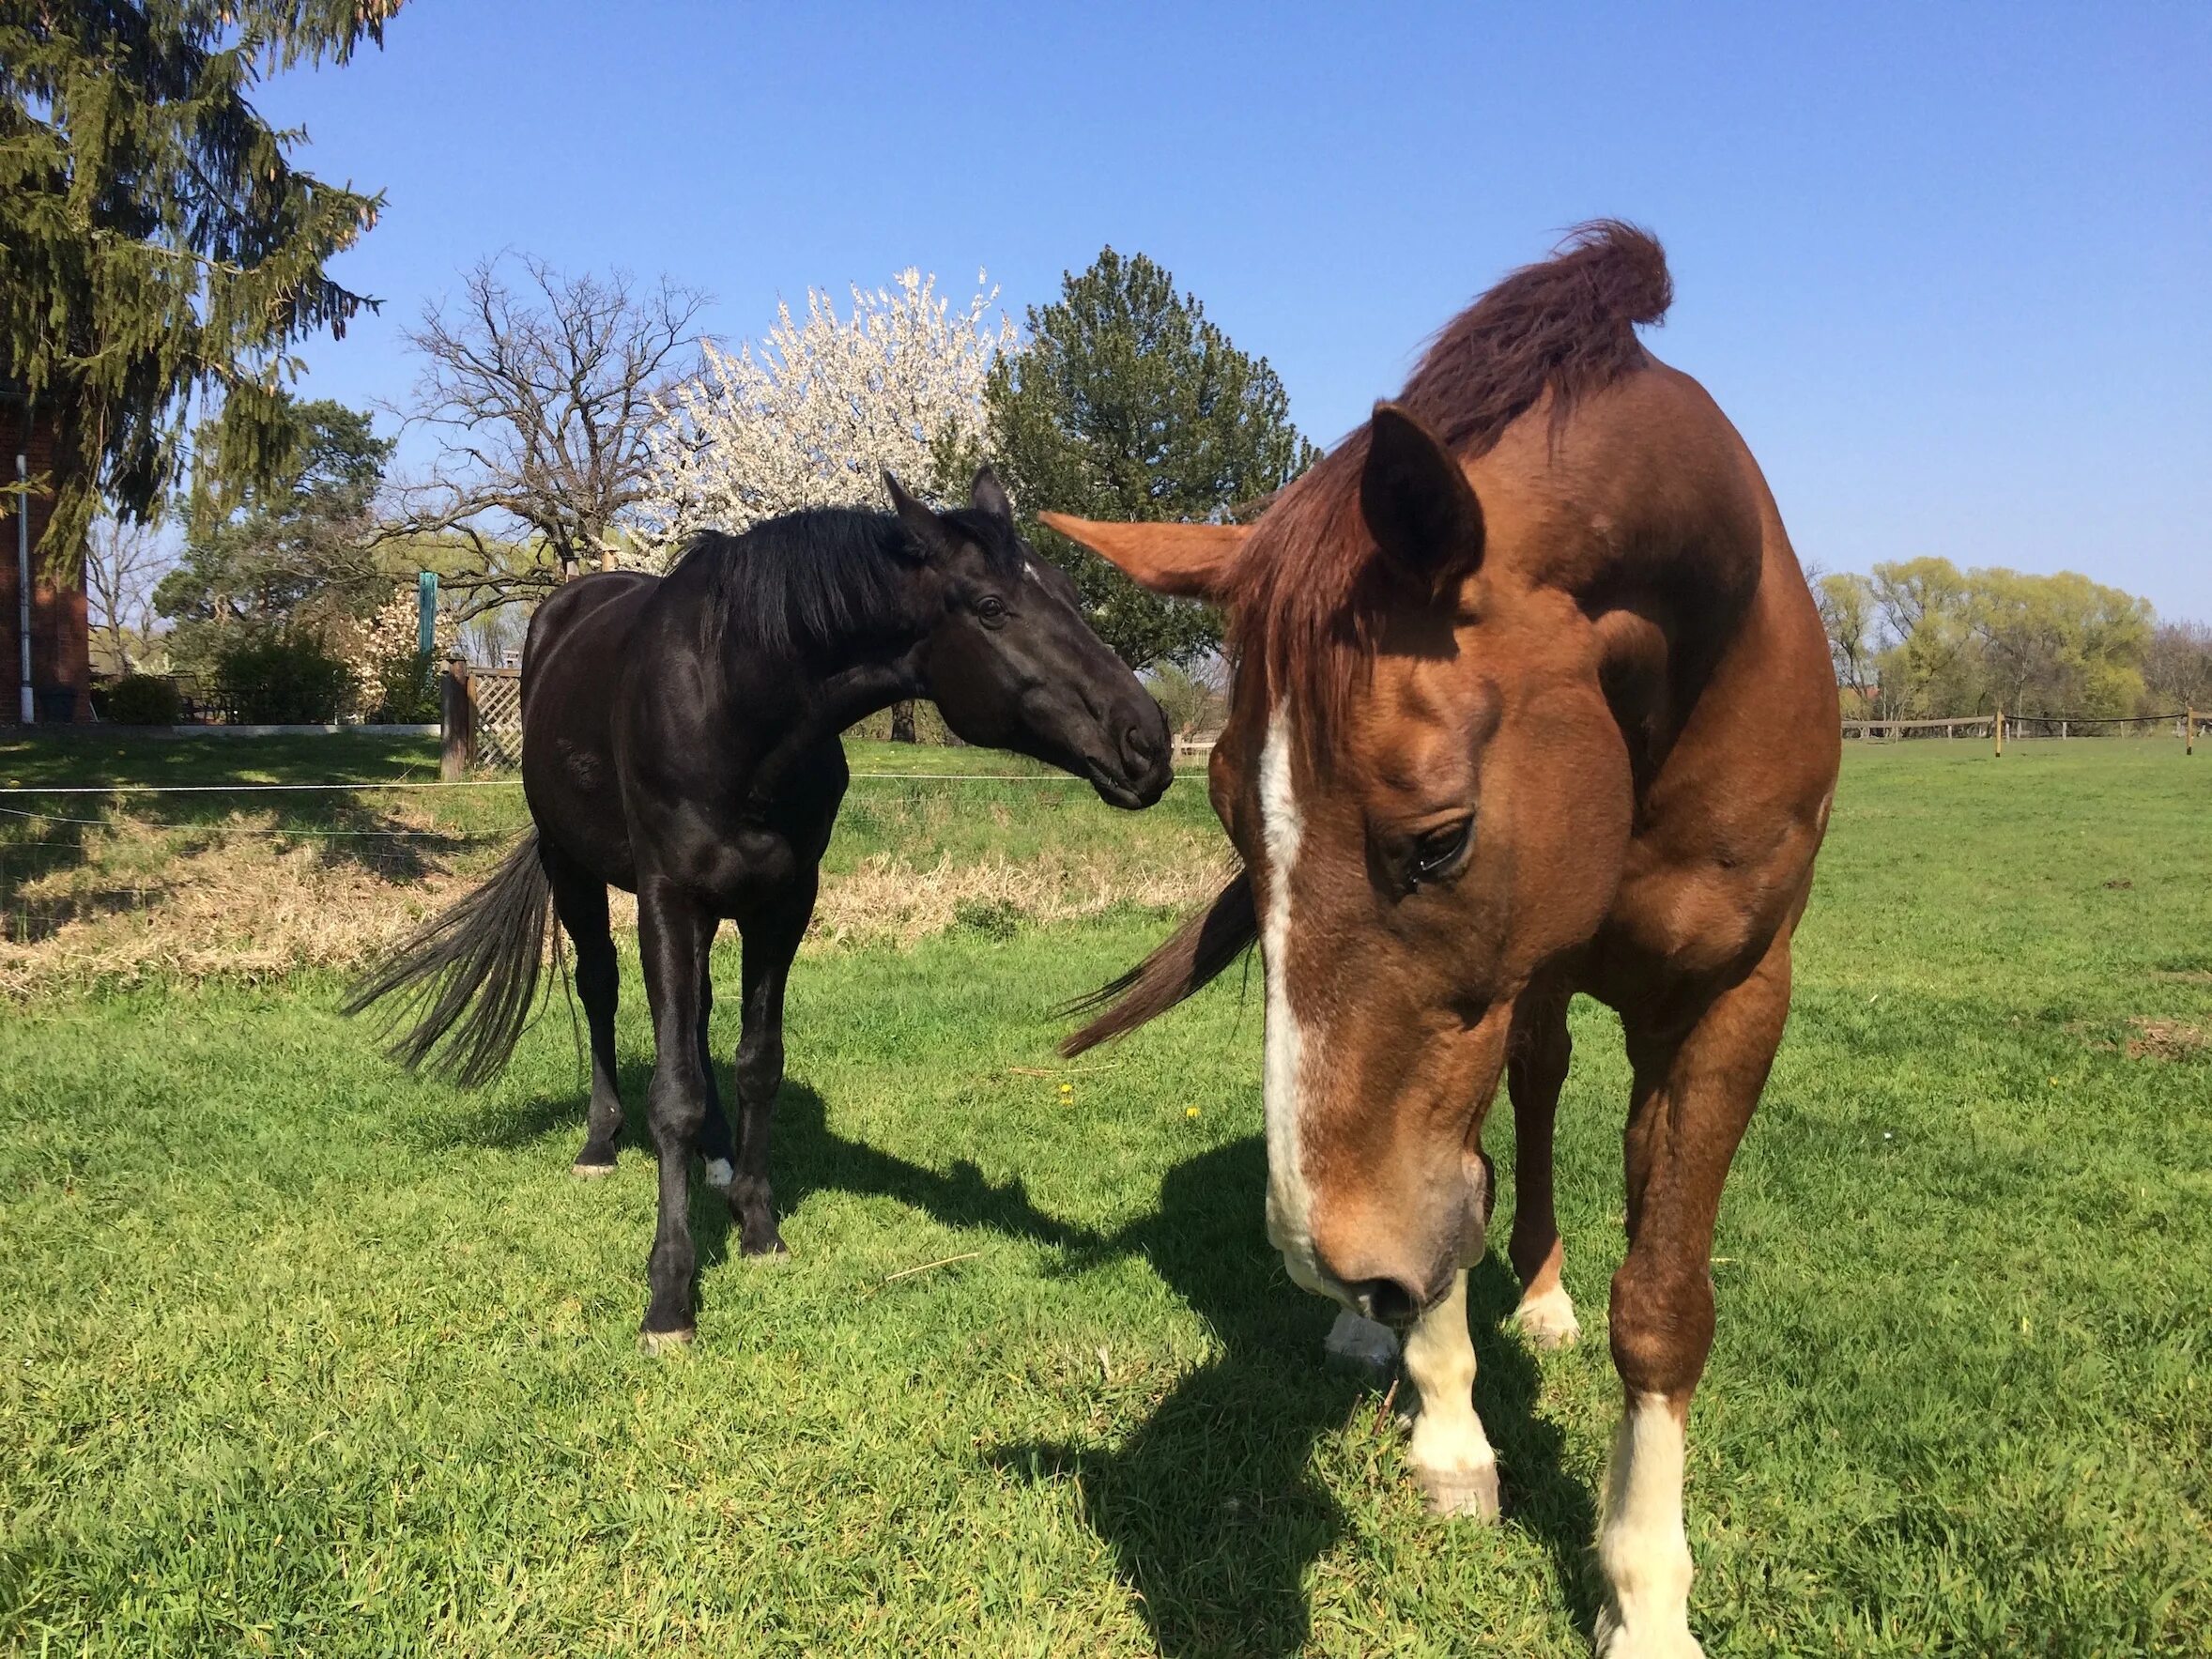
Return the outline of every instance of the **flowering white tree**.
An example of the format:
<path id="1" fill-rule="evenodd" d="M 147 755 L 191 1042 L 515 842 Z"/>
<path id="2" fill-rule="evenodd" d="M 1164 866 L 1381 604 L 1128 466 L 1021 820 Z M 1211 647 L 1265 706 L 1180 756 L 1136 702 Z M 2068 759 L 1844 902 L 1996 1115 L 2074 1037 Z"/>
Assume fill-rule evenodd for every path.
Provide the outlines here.
<path id="1" fill-rule="evenodd" d="M 662 419 L 646 435 L 652 464 L 638 513 L 652 533 L 634 552 L 617 552 L 618 561 L 640 568 L 659 568 L 682 534 L 703 526 L 736 531 L 778 515 L 819 505 L 882 504 L 881 472 L 888 469 L 919 492 L 951 483 L 938 476 L 946 458 L 976 453 L 983 425 L 982 393 L 991 361 L 1016 341 L 1011 319 L 990 316 L 998 290 L 980 291 L 957 314 L 935 291 L 935 279 L 910 268 L 873 292 L 853 287 L 853 313 L 841 318 L 829 294 L 810 289 L 803 324 L 781 303 L 776 328 L 732 355 L 706 344 L 703 372 L 657 403 Z"/>
<path id="2" fill-rule="evenodd" d="M 419 655 L 419 597 L 413 587 L 400 589 L 370 617 L 341 623 L 327 641 L 353 677 L 347 713 L 350 718 L 364 719 L 390 703 L 422 701 L 430 670 L 454 647 L 459 626 L 453 614 L 442 607 L 433 615 L 434 649 L 428 666 Z"/>

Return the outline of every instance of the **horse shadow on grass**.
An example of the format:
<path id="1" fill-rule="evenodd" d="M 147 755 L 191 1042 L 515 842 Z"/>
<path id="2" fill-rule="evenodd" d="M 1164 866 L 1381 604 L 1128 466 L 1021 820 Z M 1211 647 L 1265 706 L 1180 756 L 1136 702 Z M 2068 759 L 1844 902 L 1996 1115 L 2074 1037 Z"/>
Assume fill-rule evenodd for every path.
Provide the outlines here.
<path id="1" fill-rule="evenodd" d="M 816 1190 L 834 1190 L 895 1199 L 956 1228 L 981 1228 L 1030 1241 L 1077 1251 L 1096 1251 L 1105 1243 L 1095 1230 L 1066 1222 L 1037 1208 L 1020 1177 L 995 1184 L 972 1160 L 960 1160 L 943 1171 L 914 1163 L 836 1132 L 828 1124 L 826 1102 L 809 1084 L 787 1078 L 777 1096 L 771 1138 L 771 1177 L 777 1215 L 788 1219 Z M 520 1149 L 555 1136 L 583 1142 L 588 1093 L 588 1082 L 572 1091 L 478 1105 L 475 1111 L 439 1124 L 433 1134 L 438 1147 Z M 731 1216 L 721 1192 L 696 1177 L 691 1186 L 691 1221 L 701 1276 L 727 1258 Z M 617 1083 L 626 1106 L 620 1158 L 651 1162 L 653 1155 L 637 1103 L 644 1099 L 653 1068 L 648 1061 L 633 1060 L 620 1064 Z M 717 1086 L 727 1111 L 733 1097 L 728 1066 L 716 1066 Z"/>
<path id="2" fill-rule="evenodd" d="M 1212 1329 L 1222 1352 L 1181 1378 L 1138 1428 L 1116 1446 L 1027 1445 L 1000 1448 L 991 1461 L 1027 1478 L 1070 1484 L 1090 1528 L 1114 1550 L 1116 1573 L 1132 1592 L 1163 1655 L 1286 1654 L 1301 1651 L 1311 1633 L 1303 1583 L 1308 1568 L 1345 1537 L 1351 1523 L 1314 1468 L 1315 1447 L 1359 1413 L 1381 1408 L 1366 1377 L 1322 1363 L 1322 1343 L 1334 1311 L 1289 1283 L 1259 1224 L 1266 1175 L 1264 1144 L 1253 1136 L 1190 1158 L 1166 1174 L 1158 1210 L 1104 1241 L 1104 1255 L 1138 1252 Z M 1500 1456 L 1507 1521 L 1540 1541 L 1584 1634 L 1593 1629 L 1597 1600 L 1588 1557 L 1594 1513 L 1590 1491 L 1561 1468 L 1561 1431 L 1535 1415 L 1540 1374 L 1517 1341 L 1495 1333 L 1519 1298 L 1513 1275 L 1493 1255 L 1470 1272 L 1468 1309 L 1479 1355 L 1475 1402 Z M 1410 1384 L 1399 1383 L 1400 1404 L 1411 1402 Z M 1412 1501 L 1410 1482 L 1391 1500 Z"/>
<path id="3" fill-rule="evenodd" d="M 818 1190 L 895 1198 L 952 1227 L 983 1229 L 1062 1248 L 1068 1274 L 1137 1253 L 1212 1328 L 1221 1352 L 1184 1375 L 1119 1444 L 1008 1444 L 985 1454 L 1001 1471 L 1069 1489 L 1087 1525 L 1107 1546 L 1163 1655 L 1293 1654 L 1311 1636 L 1303 1579 L 1348 1533 L 1352 1523 L 1314 1467 L 1317 1445 L 1379 1402 L 1365 1376 L 1323 1364 L 1322 1344 L 1333 1310 L 1289 1283 L 1260 1226 L 1266 1174 L 1264 1144 L 1255 1135 L 1200 1153 L 1167 1171 L 1156 1211 L 1109 1235 L 1039 1211 L 1020 1179 L 993 1185 L 973 1162 L 935 1171 L 835 1133 L 821 1096 L 804 1083 L 787 1081 L 778 1098 L 771 1168 L 779 1211 L 787 1215 Z M 1586 1637 L 1593 1629 L 1599 1595 L 1588 1547 L 1595 1518 L 1590 1491 L 1561 1467 L 1562 1431 L 1536 1414 L 1541 1375 L 1519 1343 L 1498 1329 L 1519 1298 L 1511 1271 L 1495 1252 L 1469 1272 L 1468 1312 L 1479 1353 L 1475 1403 L 1500 1458 L 1506 1520 L 1546 1549 L 1560 1591 Z M 557 1132 L 582 1137 L 581 1093 L 503 1107 L 454 1127 L 456 1142 L 520 1146 Z M 693 1221 L 702 1269 L 725 1259 L 730 1227 L 727 1205 L 701 1182 L 694 1187 Z M 651 1068 L 625 1064 L 621 1083 L 626 1098 L 641 1099 Z M 623 1156 L 639 1156 L 634 1117 Z M 1410 1483 L 1390 1500 L 1412 1502 Z"/>

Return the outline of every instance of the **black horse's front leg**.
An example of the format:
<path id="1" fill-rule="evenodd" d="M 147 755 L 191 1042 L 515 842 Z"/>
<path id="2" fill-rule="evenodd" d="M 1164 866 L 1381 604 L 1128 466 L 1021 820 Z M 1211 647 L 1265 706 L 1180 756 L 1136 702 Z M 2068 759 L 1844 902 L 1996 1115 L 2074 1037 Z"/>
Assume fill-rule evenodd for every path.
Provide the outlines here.
<path id="1" fill-rule="evenodd" d="M 710 914 L 699 917 L 698 945 L 699 1007 L 698 1024 L 698 1044 L 707 1108 L 699 1141 L 703 1175 L 709 1185 L 727 1192 L 734 1175 L 736 1155 L 731 1125 L 722 1107 L 714 1076 L 710 1029 L 714 1004 L 711 954 L 721 918 Z"/>
<path id="2" fill-rule="evenodd" d="M 642 1325 L 648 1347 L 693 1340 L 696 1252 L 688 1218 L 690 1162 L 708 1112 L 707 1078 L 701 1064 L 699 1034 L 703 953 L 698 945 L 702 914 L 693 899 L 663 882 L 641 881 L 638 900 L 640 951 L 656 1041 L 655 1068 L 648 1094 L 649 1123 L 658 1160 L 658 1210 L 655 1236 L 648 1265 L 650 1300 Z"/>
<path id="3" fill-rule="evenodd" d="M 734 1067 L 738 1118 L 736 1175 L 728 1191 L 740 1232 L 741 1252 L 748 1256 L 780 1256 L 788 1253 L 777 1226 L 770 1180 L 769 1155 L 772 1116 L 784 1072 L 783 1021 L 785 989 L 791 961 L 810 917 L 818 884 L 818 873 L 810 869 L 792 893 L 770 913 L 743 922 L 743 1029 Z"/>

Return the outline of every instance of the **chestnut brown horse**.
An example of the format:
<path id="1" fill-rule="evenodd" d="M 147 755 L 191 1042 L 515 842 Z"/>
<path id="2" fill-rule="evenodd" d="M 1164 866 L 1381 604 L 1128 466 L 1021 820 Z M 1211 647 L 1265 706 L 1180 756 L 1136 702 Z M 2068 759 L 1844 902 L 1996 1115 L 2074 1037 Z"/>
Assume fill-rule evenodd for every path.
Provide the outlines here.
<path id="1" fill-rule="evenodd" d="M 1297 1283 L 1398 1328 L 1421 1404 L 1408 1459 L 1436 1509 L 1495 1515 L 1496 1460 L 1474 1409 L 1465 1269 L 1482 1255 L 1492 1193 L 1481 1129 L 1502 1075 L 1516 1112 L 1516 1204 L 1509 1253 L 1525 1285 L 1517 1320 L 1538 1343 L 1575 1335 L 1551 1194 L 1552 1121 L 1569 1062 L 1567 1002 L 1583 991 L 1620 1011 L 1634 1077 L 1625 1137 L 1628 1250 L 1611 1286 L 1609 1340 L 1626 1397 L 1601 1504 L 1599 1651 L 1611 1655 L 1694 1655 L 1682 1497 L 1686 1417 L 1714 1331 L 1709 1258 L 1723 1182 L 1778 1048 L 1790 998 L 1790 947 L 1828 817 L 1840 755 L 1837 698 L 1822 628 L 1768 489 L 1744 443 L 1699 385 L 1647 355 L 1636 329 L 1662 317 L 1672 293 L 1662 249 L 1647 234 L 1610 222 L 1584 228 L 1551 260 L 1513 274 L 1440 333 L 1405 390 L 1247 528 L 1048 521 L 1156 591 L 1223 602 L 1238 663 L 1232 715 L 1211 758 L 1211 796 L 1245 868 L 1208 910 L 1104 993 L 1115 1006 L 1068 1042 L 1074 1052 L 1163 1012 L 1258 940 L 1264 959 L 1267 1228 Z"/>

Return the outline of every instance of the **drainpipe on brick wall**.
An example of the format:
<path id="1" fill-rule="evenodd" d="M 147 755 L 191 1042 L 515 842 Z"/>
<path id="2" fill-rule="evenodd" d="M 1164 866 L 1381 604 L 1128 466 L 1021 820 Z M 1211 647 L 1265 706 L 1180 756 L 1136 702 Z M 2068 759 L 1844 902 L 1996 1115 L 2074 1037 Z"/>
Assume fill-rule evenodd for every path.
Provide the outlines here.
<path id="1" fill-rule="evenodd" d="M 31 651 L 32 598 L 29 553 L 29 504 L 27 454 L 18 452 L 16 461 L 19 484 L 18 555 L 20 668 L 20 719 L 26 726 L 34 723 L 36 717 Z"/>

